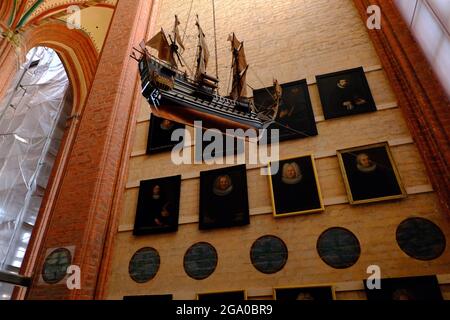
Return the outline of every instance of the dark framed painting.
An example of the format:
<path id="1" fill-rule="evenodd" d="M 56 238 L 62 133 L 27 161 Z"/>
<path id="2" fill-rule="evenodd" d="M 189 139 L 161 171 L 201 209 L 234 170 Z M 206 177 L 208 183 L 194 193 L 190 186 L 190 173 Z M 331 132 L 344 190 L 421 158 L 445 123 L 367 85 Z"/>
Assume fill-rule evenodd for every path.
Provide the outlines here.
<path id="1" fill-rule="evenodd" d="M 173 132 L 178 129 L 185 129 L 185 125 L 177 123 L 173 121 L 161 118 L 151 115 L 150 120 L 150 124 L 148 137 L 147 150 L 147 154 L 153 154 L 170 150 L 180 141 L 171 141 L 171 137 Z"/>
<path id="2" fill-rule="evenodd" d="M 366 281 L 363 280 L 368 301 L 369 300 L 443 300 L 438 280 L 436 276 L 431 276 L 408 277 L 402 278 L 397 278 L 381 279 L 381 289 L 368 289 Z"/>
<path id="3" fill-rule="evenodd" d="M 295 300 L 316 301 L 330 301 L 336 299 L 335 294 L 335 290 L 334 286 L 330 285 L 324 285 L 320 286 L 308 286 L 286 287 L 279 287 L 273 289 L 273 294 L 274 300 L 291 301 Z"/>
<path id="4" fill-rule="evenodd" d="M 176 176 L 147 180 L 140 183 L 137 209 L 133 234 L 138 235 L 169 232 L 177 231 L 178 227 L 179 208 L 179 204 L 181 181 L 181 175 Z"/>
<path id="5" fill-rule="evenodd" d="M 269 164 L 270 173 L 269 178 L 271 193 L 273 212 L 274 217 L 281 217 L 299 214 L 319 212 L 324 210 L 324 208 L 314 159 L 311 154 L 306 156 L 286 159 L 278 162 Z M 274 174 L 274 168 L 279 170 Z"/>
<path id="6" fill-rule="evenodd" d="M 247 184 L 246 169 L 245 165 L 236 166 L 200 172 L 200 206 L 199 229 L 207 229 L 240 226 L 249 224 L 249 210 Z"/>
<path id="7" fill-rule="evenodd" d="M 240 301 L 247 300 L 246 290 L 237 290 L 235 291 L 223 291 L 204 293 L 197 294 L 197 300 L 201 301 L 210 302 L 236 301 Z"/>
<path id="8" fill-rule="evenodd" d="M 288 83 L 281 85 L 282 91 L 280 104 L 276 113 L 276 123 L 268 129 L 279 129 L 280 141 L 316 136 L 318 133 L 307 84 L 306 79 Z M 261 109 L 270 108 L 275 103 L 273 98 L 275 90 L 274 86 L 253 91 L 253 97 L 256 108 Z M 270 133 L 268 136 L 268 143 L 270 143 Z"/>
<path id="9" fill-rule="evenodd" d="M 369 86 L 363 68 L 359 67 L 353 69 L 327 74 L 316 76 L 317 82 L 325 119 L 335 118 L 376 111 L 377 109 Z"/>
<path id="10" fill-rule="evenodd" d="M 350 204 L 357 204 L 397 199 L 406 197 L 406 192 L 403 186 L 401 179 L 389 148 L 388 143 L 385 142 L 367 146 L 340 150 L 337 152 Z"/>

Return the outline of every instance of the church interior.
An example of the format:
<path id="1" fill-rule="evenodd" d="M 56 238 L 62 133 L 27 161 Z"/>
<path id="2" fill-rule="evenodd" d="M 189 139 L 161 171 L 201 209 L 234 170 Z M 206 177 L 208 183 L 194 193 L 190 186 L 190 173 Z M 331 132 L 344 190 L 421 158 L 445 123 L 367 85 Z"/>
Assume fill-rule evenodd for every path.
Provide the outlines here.
<path id="1" fill-rule="evenodd" d="M 1 0 L 0 5 L 0 300 L 202 300 L 206 301 L 247 300 L 450 300 L 450 81 L 450 4 L 449 0 L 290 0 L 277 2 L 262 0 L 36 0 Z"/>

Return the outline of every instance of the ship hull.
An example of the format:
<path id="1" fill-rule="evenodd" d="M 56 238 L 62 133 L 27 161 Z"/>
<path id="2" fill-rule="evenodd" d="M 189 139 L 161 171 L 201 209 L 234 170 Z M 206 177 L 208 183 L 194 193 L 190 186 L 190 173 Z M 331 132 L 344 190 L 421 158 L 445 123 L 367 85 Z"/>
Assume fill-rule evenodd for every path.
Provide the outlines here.
<path id="1" fill-rule="evenodd" d="M 145 54 L 139 62 L 142 86 L 142 93 L 149 103 L 152 113 L 156 116 L 194 127 L 194 121 L 202 121 L 202 127 L 206 129 L 211 128 L 215 128 L 224 131 L 227 129 L 261 129 L 267 127 L 268 124 L 259 118 L 257 114 L 252 111 L 248 102 L 237 102 L 222 96 L 217 95 L 212 88 L 199 85 L 187 78 L 187 76 L 175 70 L 152 57 Z"/>

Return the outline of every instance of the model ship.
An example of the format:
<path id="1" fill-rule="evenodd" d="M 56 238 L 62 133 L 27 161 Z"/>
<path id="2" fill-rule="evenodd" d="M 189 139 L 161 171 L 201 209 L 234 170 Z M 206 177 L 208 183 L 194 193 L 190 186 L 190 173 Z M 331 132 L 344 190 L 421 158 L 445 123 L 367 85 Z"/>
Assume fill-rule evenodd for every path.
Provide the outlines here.
<path id="1" fill-rule="evenodd" d="M 163 29 L 148 41 L 140 44 L 140 50 L 136 49 L 141 55 L 138 59 L 133 52 L 132 57 L 138 61 L 142 85 L 142 93 L 149 103 L 152 113 L 159 117 L 188 125 L 193 126 L 195 121 L 201 120 L 203 128 L 216 128 L 223 131 L 227 129 L 259 129 L 266 128 L 275 121 L 281 96 L 281 87 L 276 83 L 273 105 L 268 108 L 258 109 L 250 98 L 246 97 L 247 90 L 246 77 L 249 66 L 246 60 L 243 43 L 239 41 L 233 33 L 227 38 L 231 42 L 232 62 L 232 83 L 231 90 L 228 96 L 222 96 L 218 94 L 218 86 L 219 80 L 215 77 L 206 73 L 210 55 L 205 39 L 205 35 L 201 27 L 197 16 L 196 26 L 198 30 L 198 40 L 195 71 L 189 73 L 179 69 L 178 64 L 183 67 L 187 66 L 180 52 L 180 48 L 184 50 L 184 45 L 178 29 L 179 22 L 176 16 L 172 35 L 167 36 Z M 150 53 L 147 47 L 158 50 L 157 57 Z"/>

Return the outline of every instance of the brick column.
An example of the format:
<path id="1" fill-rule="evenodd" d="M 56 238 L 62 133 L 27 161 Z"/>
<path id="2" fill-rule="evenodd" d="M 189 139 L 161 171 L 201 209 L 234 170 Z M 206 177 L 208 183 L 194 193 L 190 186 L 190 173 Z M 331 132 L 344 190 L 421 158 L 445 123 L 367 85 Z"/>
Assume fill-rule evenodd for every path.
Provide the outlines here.
<path id="1" fill-rule="evenodd" d="M 450 121 L 450 105 L 447 95 L 434 74 L 420 47 L 415 40 L 392 0 L 353 0 L 364 22 L 368 19 L 367 7 L 371 5 L 377 5 L 381 8 L 382 16 L 381 30 L 368 30 L 370 36 L 397 97 L 399 105 L 405 117 L 411 133 L 425 163 L 432 185 L 438 196 L 442 207 L 445 212 L 450 214 L 450 141 L 449 137 Z"/>
<path id="2" fill-rule="evenodd" d="M 0 101 L 4 96 L 4 95 L 11 85 L 11 81 L 15 74 L 18 69 L 19 63 L 18 58 L 15 52 L 14 48 L 11 44 L 5 37 L 0 40 L 0 67 L 1 65 L 0 72 Z"/>
<path id="3" fill-rule="evenodd" d="M 152 1 L 144 0 L 119 0 L 91 90 L 88 96 L 79 127 L 68 161 L 66 171 L 62 179 L 60 191 L 55 200 L 55 204 L 39 254 L 33 278 L 33 283 L 27 295 L 27 299 L 91 299 L 95 297 L 102 258 L 105 253 L 105 240 L 114 218 L 110 215 L 116 198 L 122 196 L 116 185 L 123 179 L 121 168 L 125 165 L 123 153 L 128 143 L 128 134 L 135 109 L 133 100 L 139 85 L 137 63 L 129 57 L 133 46 L 139 43 L 145 36 L 151 9 Z M 40 280 L 47 249 L 75 246 L 73 264 L 81 267 L 81 290 L 68 290 L 65 284 L 47 285 Z"/>

